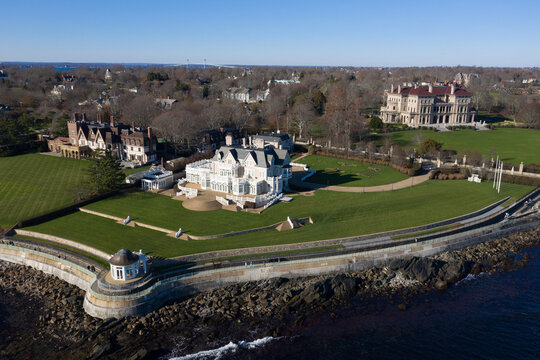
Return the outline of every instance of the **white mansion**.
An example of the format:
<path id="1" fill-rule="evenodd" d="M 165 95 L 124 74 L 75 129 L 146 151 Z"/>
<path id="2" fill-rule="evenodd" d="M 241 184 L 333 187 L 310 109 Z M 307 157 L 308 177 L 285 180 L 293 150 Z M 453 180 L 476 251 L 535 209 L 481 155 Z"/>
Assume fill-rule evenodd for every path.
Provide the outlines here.
<path id="1" fill-rule="evenodd" d="M 291 161 L 287 150 L 279 149 L 269 146 L 259 149 L 226 146 L 222 146 L 211 159 L 194 162 L 186 166 L 186 181 L 201 185 L 201 189 L 206 189 L 236 195 L 247 195 L 278 194 L 282 192 L 292 174 Z"/>
<path id="2" fill-rule="evenodd" d="M 396 88 L 392 85 L 390 91 L 385 90 L 385 105 L 382 106 L 380 112 L 381 118 L 384 123 L 402 123 L 412 127 L 416 127 L 433 124 L 464 125 L 471 125 L 474 121 L 475 113 L 470 106 L 472 94 L 469 92 L 453 84 L 449 86 L 434 86 L 430 84 L 428 87 L 420 87 L 416 85 L 409 87 L 402 87 L 401 85 Z"/>

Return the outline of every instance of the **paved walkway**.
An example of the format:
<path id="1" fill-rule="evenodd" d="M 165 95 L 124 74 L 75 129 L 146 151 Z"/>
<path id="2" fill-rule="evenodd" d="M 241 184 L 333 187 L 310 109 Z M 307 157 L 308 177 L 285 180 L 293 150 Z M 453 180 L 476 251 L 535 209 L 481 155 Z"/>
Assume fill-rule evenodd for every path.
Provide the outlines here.
<path id="1" fill-rule="evenodd" d="M 290 180 L 292 184 L 312 190 L 324 190 L 342 192 L 358 193 L 375 192 L 390 191 L 397 190 L 414 186 L 426 181 L 429 179 L 429 173 L 424 175 L 414 176 L 404 180 L 390 184 L 366 187 L 353 187 L 347 186 L 325 185 L 299 180 L 306 174 L 301 168 L 293 168 L 293 178 Z M 296 163 L 303 158 L 310 155 L 306 153 L 293 161 Z"/>
<path id="2" fill-rule="evenodd" d="M 331 186 L 314 183 L 303 182 L 297 177 L 292 179 L 291 183 L 301 187 L 307 188 L 313 190 L 324 190 L 340 192 L 360 193 L 375 192 L 390 191 L 397 190 L 414 186 L 429 180 L 429 173 L 424 175 L 414 176 L 401 181 L 389 184 L 366 187 L 353 187 L 330 185 Z"/>

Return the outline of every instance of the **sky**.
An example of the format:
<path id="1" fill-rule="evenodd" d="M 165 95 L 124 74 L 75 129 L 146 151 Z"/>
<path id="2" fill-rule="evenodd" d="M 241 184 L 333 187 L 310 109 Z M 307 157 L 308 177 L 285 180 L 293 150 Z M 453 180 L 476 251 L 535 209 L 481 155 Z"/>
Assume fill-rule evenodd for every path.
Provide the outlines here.
<path id="1" fill-rule="evenodd" d="M 0 30 L 1 38 L 0 61 L 56 62 L 147 63 L 181 64 L 190 63 L 227 64 L 336 66 L 453 66 L 457 65 L 531 67 L 540 67 L 540 0 L 453 0 L 445 1 L 429 0 L 385 0 L 327 1 L 311 0 L 223 1 L 203 0 L 151 1 L 125 0 L 65 1 L 54 0 L 24 1 L 2 0 Z"/>

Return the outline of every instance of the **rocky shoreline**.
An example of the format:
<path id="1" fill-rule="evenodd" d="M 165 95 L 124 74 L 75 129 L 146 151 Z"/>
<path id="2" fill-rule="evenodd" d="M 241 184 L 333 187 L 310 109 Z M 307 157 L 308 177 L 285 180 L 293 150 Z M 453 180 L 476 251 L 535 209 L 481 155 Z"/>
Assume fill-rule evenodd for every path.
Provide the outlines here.
<path id="1" fill-rule="evenodd" d="M 366 303 L 382 298 L 395 303 L 398 309 L 406 311 L 412 296 L 430 291 L 443 291 L 469 274 L 498 271 L 510 271 L 526 265 L 528 260 L 527 248 L 540 245 L 540 227 L 529 231 L 515 233 L 489 242 L 427 258 L 396 259 L 381 267 L 374 267 L 361 272 L 291 279 L 279 278 L 230 286 L 169 304 L 143 317 L 114 320 L 95 319 L 87 315 L 82 308 L 83 291 L 56 278 L 24 266 L 0 262 L 0 312 L 4 315 L 0 319 L 0 357 L 15 359 L 35 358 L 39 354 L 41 358 L 71 359 L 76 358 L 98 358 L 121 359 L 166 358 L 220 346 L 228 342 L 267 336 L 293 335 L 310 314 L 326 312 L 333 316 L 333 309 L 355 302 Z"/>

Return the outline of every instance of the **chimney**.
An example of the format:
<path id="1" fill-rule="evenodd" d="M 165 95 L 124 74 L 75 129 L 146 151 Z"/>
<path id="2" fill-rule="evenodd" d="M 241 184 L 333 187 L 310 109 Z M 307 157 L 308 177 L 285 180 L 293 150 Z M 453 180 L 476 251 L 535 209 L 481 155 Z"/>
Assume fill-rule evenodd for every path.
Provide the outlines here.
<path id="1" fill-rule="evenodd" d="M 135 126 L 133 121 L 132 124 L 132 130 L 135 131 Z"/>
<path id="2" fill-rule="evenodd" d="M 418 86 L 416 82 L 414 85 L 414 89 L 417 89 Z"/>
<path id="3" fill-rule="evenodd" d="M 231 134 L 227 134 L 225 137 L 225 142 L 227 146 L 232 146 L 233 144 L 233 136 Z"/>
<path id="4" fill-rule="evenodd" d="M 168 101 L 170 98 L 170 96 L 167 96 Z"/>
<path id="5" fill-rule="evenodd" d="M 86 122 L 86 113 L 83 113 L 82 116 L 82 121 L 85 122 Z"/>
<path id="6" fill-rule="evenodd" d="M 394 89 L 394 84 L 391 84 L 391 93 L 393 93 Z"/>
<path id="7" fill-rule="evenodd" d="M 452 82 L 451 87 L 451 94 L 454 95 L 455 93 L 455 86 Z"/>
<path id="8" fill-rule="evenodd" d="M 97 116 L 97 123 L 100 124 L 102 123 L 101 119 L 101 115 L 98 111 Z"/>
<path id="9" fill-rule="evenodd" d="M 433 92 L 433 87 L 431 83 L 430 82 L 428 90 L 430 94 L 431 93 Z"/>
<path id="10" fill-rule="evenodd" d="M 153 128 L 149 127 L 147 129 L 148 138 L 151 139 L 152 137 L 152 129 Z"/>
<path id="11" fill-rule="evenodd" d="M 244 148 L 247 146 L 246 138 L 244 136 L 242 139 L 242 144 Z"/>
<path id="12" fill-rule="evenodd" d="M 113 127 L 114 125 L 114 118 L 112 114 L 110 117 L 110 126 Z"/>
<path id="13" fill-rule="evenodd" d="M 398 90 L 397 91 L 399 95 L 401 92 L 401 85 L 398 85 Z"/>

